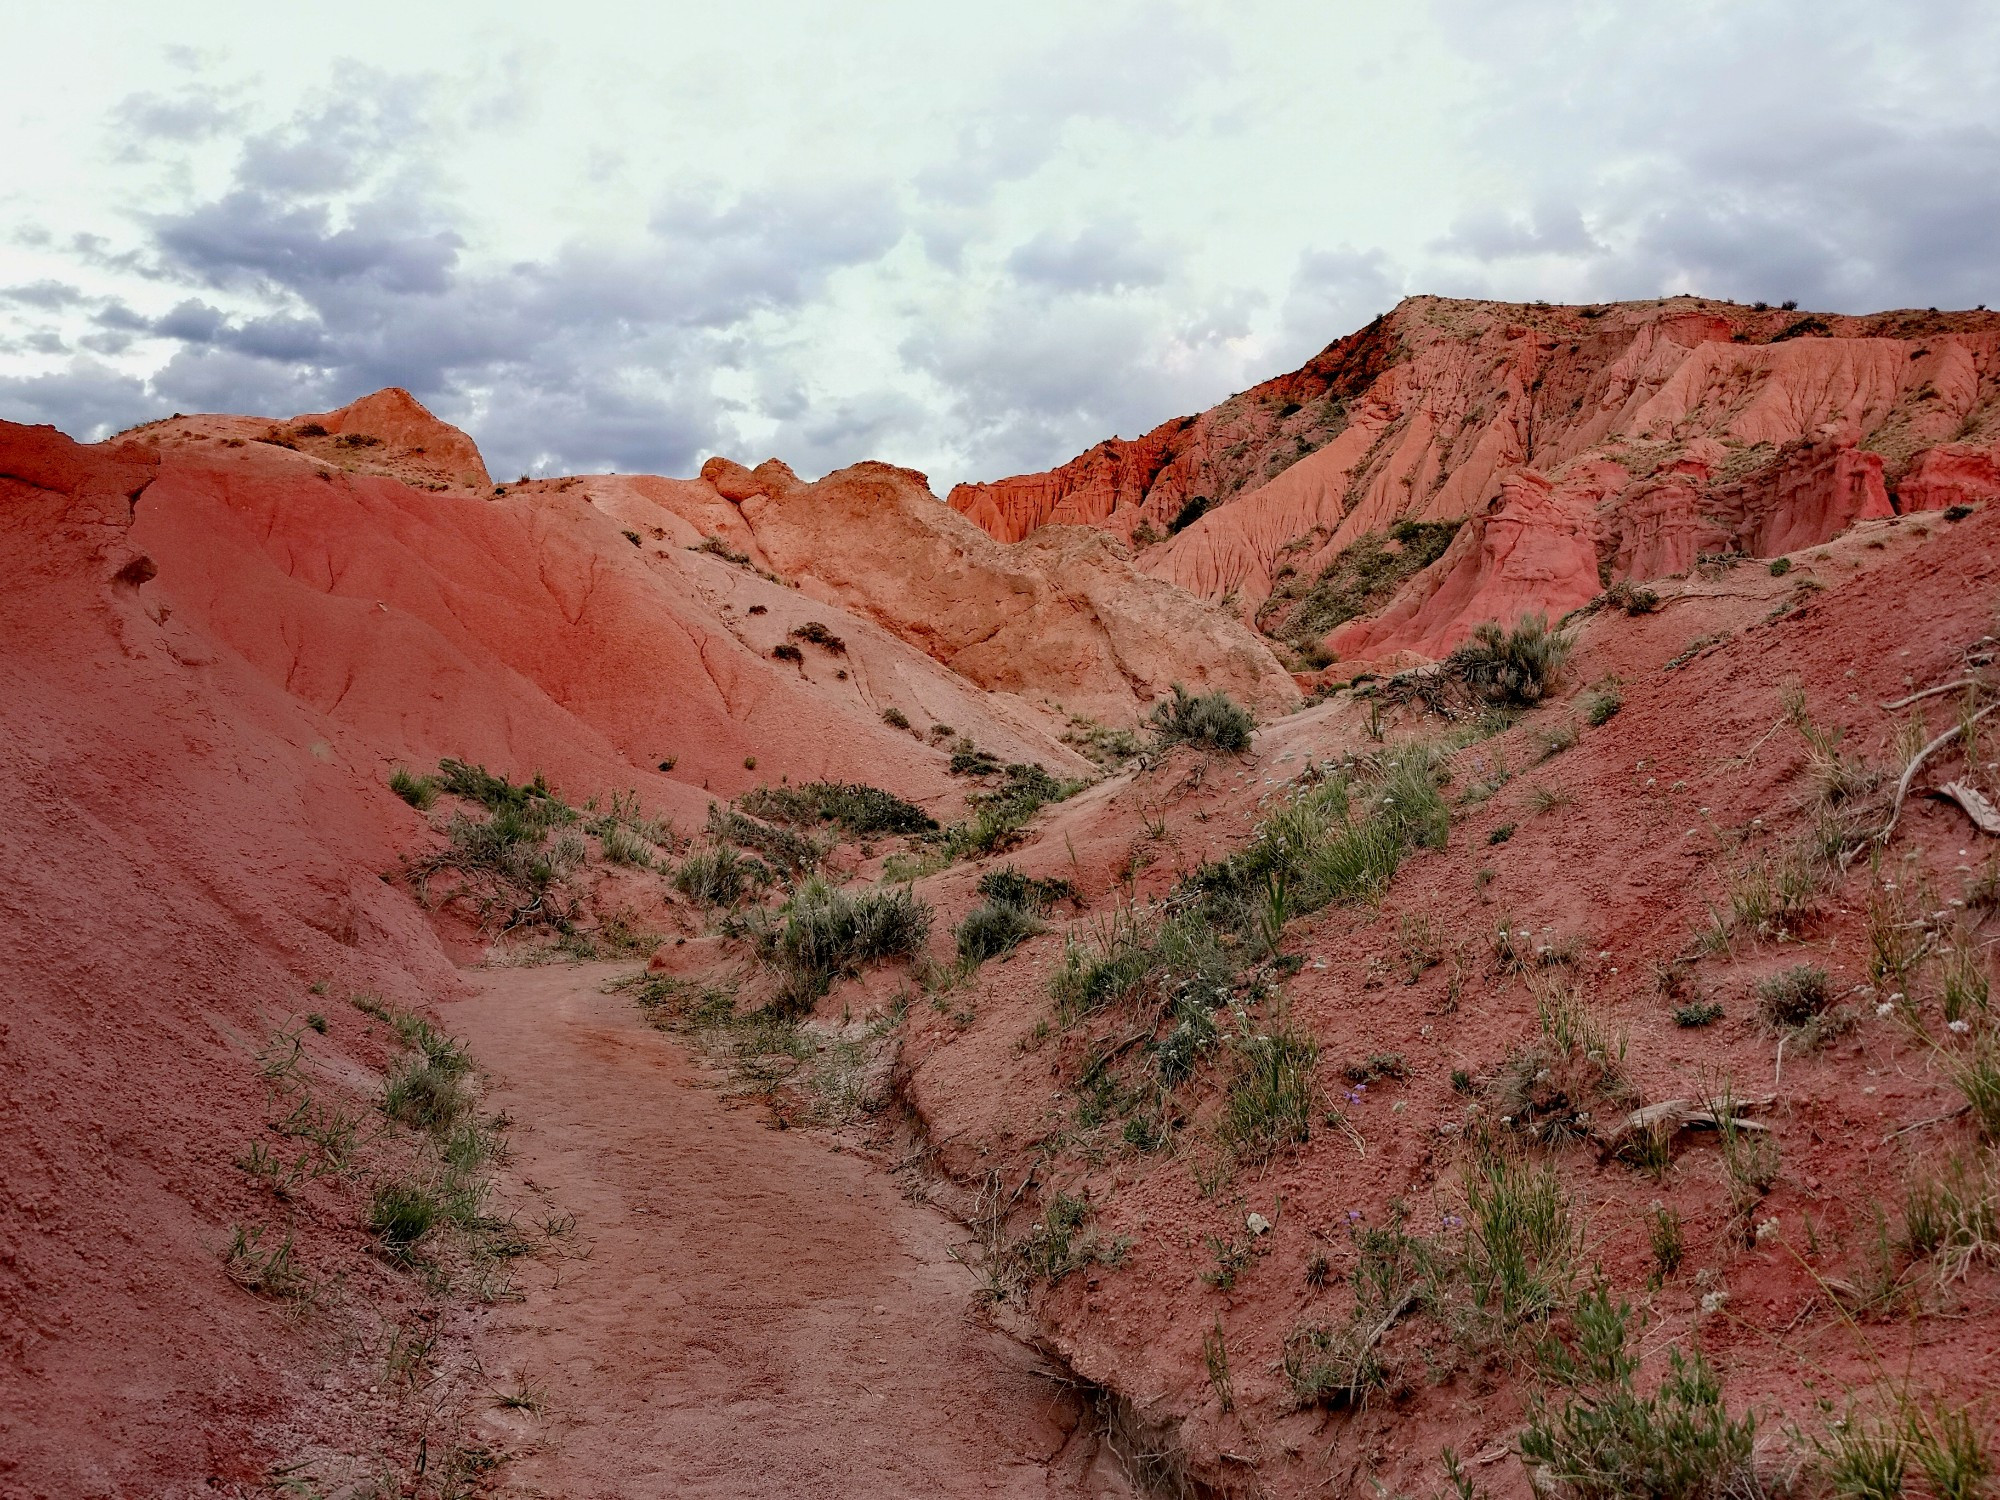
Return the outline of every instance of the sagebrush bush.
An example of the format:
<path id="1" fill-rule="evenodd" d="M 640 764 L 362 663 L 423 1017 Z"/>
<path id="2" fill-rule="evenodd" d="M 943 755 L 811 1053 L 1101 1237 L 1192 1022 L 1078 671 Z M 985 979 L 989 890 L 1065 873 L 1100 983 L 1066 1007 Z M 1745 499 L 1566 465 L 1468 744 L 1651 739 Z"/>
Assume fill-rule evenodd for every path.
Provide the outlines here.
<path id="1" fill-rule="evenodd" d="M 977 891 L 989 900 L 1008 902 L 1040 914 L 1059 902 L 1078 903 L 1078 897 L 1073 884 L 1066 879 L 1028 876 L 1009 865 L 987 871 L 978 882 Z"/>
<path id="2" fill-rule="evenodd" d="M 1478 626 L 1472 638 L 1455 649 L 1446 659 L 1445 670 L 1491 703 L 1524 708 L 1539 703 L 1557 677 L 1573 646 L 1570 636 L 1551 630 L 1545 615 L 1533 614 L 1522 617 L 1509 632 L 1493 621 Z"/>
<path id="3" fill-rule="evenodd" d="M 729 845 L 718 843 L 692 853 L 675 873 L 673 883 L 680 893 L 701 904 L 725 908 L 734 906 L 757 885 L 762 884 L 768 873 L 757 860 L 746 858 Z"/>
<path id="4" fill-rule="evenodd" d="M 920 807 L 882 789 L 862 783 L 809 782 L 799 786 L 759 787 L 739 798 L 739 806 L 749 815 L 772 822 L 800 825 L 831 822 L 851 837 L 862 838 L 878 835 L 914 835 L 937 830 L 938 822 Z"/>
<path id="5" fill-rule="evenodd" d="M 782 1013 L 807 1009 L 839 979 L 857 973 L 864 964 L 920 954 L 929 932 L 932 910 L 907 887 L 850 891 L 814 876 L 799 887 L 777 918 L 754 933 L 760 956 L 779 970 L 782 983 L 772 1008 Z"/>
<path id="6" fill-rule="evenodd" d="M 1220 691 L 1197 695 L 1190 694 L 1180 683 L 1172 684 L 1172 698 L 1154 706 L 1150 722 L 1161 745 L 1184 743 L 1229 753 L 1247 751 L 1256 723 L 1251 713 Z"/>
<path id="7" fill-rule="evenodd" d="M 809 621 L 789 631 L 791 637 L 816 645 L 834 655 L 845 655 L 846 648 L 844 640 L 833 632 L 823 622 Z"/>
<path id="8" fill-rule="evenodd" d="M 1046 929 L 1046 922 L 1027 906 L 1006 900 L 991 899 L 969 910 L 955 931 L 959 957 L 974 966 L 1004 954 Z"/>
<path id="9" fill-rule="evenodd" d="M 652 868 L 654 860 L 653 846 L 623 824 L 612 823 L 603 827 L 599 835 L 601 852 L 606 861 L 613 864 L 645 869 Z"/>
<path id="10" fill-rule="evenodd" d="M 1660 597 L 1656 591 L 1628 580 L 1622 580 L 1609 588 L 1604 597 L 1608 603 L 1633 616 L 1649 613 L 1659 609 Z"/>
<path id="11" fill-rule="evenodd" d="M 1778 974 L 1759 980 L 1756 986 L 1761 1016 L 1773 1027 L 1789 1030 L 1805 1027 L 1828 1009 L 1832 998 L 1828 975 L 1823 969 L 1807 965 L 1796 965 Z"/>

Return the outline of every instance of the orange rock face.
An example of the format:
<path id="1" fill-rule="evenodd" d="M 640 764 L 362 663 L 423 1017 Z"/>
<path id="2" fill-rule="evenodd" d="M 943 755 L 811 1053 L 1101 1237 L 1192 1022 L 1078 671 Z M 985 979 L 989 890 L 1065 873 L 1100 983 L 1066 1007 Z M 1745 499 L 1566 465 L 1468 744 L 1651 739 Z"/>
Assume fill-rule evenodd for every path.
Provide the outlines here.
<path id="1" fill-rule="evenodd" d="M 461 430 L 432 416 L 407 390 L 390 386 L 331 412 L 294 418 L 293 429 L 315 424 L 324 427 L 336 446 L 359 458 L 363 471 L 387 473 L 406 480 L 442 482 L 449 485 L 484 490 L 492 483 L 475 442 Z"/>
<path id="2" fill-rule="evenodd" d="M 1272 710 L 1296 700 L 1296 688 L 1262 641 L 1235 619 L 1134 568 L 1124 547 L 1098 531 L 1072 527 L 1044 528 L 1023 545 L 1002 545 L 931 495 L 923 475 L 879 463 L 862 463 L 808 485 L 775 460 L 752 470 L 712 458 L 698 481 L 634 481 L 617 486 L 634 516 L 646 515 L 663 530 L 716 537 L 757 565 L 796 582 L 801 592 L 859 614 L 982 688 L 1116 724 L 1129 724 L 1176 680 L 1196 690 L 1220 689 L 1255 707 Z"/>
<path id="3" fill-rule="evenodd" d="M 2000 314 L 1895 312 L 1863 317 L 1814 316 L 1685 298 L 1593 308 L 1504 305 L 1417 298 L 1329 349 L 1300 371 L 1129 443 L 1106 443 L 1055 471 L 954 490 L 951 504 L 1000 537 L 1030 536 L 1038 525 L 1082 521 L 1143 542 L 1185 518 L 1173 535 L 1140 551 L 1141 569 L 1252 617 L 1285 568 L 1312 578 L 1358 538 L 1403 518 L 1443 520 L 1482 515 L 1524 480 L 1588 507 L 1587 533 L 1603 577 L 1652 577 L 1685 569 L 1703 552 L 1781 553 L 1824 541 L 1856 521 L 1992 495 L 2000 436 Z M 1416 637 L 1349 629 L 1342 638 L 1374 650 L 1420 649 Z M 1467 609 L 1530 597 L 1511 587 L 1466 595 Z M 1421 629 L 1430 645 L 1470 631 L 1470 616 L 1455 630 Z M 1428 579 L 1411 585 L 1433 600 L 1455 596 Z M 1535 606 L 1558 610 L 1564 587 Z M 1186 514 L 1193 495 L 1209 501 L 1199 515 Z"/>
<path id="4" fill-rule="evenodd" d="M 1588 601 L 1600 592 L 1593 519 L 1588 503 L 1574 493 L 1564 494 L 1540 476 L 1525 474 L 1511 479 L 1489 513 L 1464 525 L 1440 560 L 1416 576 L 1380 614 L 1352 622 L 1332 633 L 1326 645 L 1341 658 L 1375 659 L 1401 651 L 1437 659 L 1467 638 L 1480 621 L 1514 621 L 1525 615 L 1544 612 L 1553 618 Z"/>

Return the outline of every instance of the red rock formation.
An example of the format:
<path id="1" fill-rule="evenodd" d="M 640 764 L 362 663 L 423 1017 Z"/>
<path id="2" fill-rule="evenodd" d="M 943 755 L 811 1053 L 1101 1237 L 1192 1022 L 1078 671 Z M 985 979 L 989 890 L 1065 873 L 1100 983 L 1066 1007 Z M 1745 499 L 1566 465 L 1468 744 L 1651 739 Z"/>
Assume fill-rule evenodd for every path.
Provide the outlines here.
<path id="1" fill-rule="evenodd" d="M 1898 486 L 1897 501 L 1904 512 L 1944 509 L 1954 505 L 1980 503 L 2000 499 L 2000 442 L 1983 447 L 1964 444 L 1943 445 L 1920 454 Z"/>
<path id="2" fill-rule="evenodd" d="M 1042 525 L 1095 525 L 1129 539 L 1142 528 L 1155 537 L 1167 534 L 1189 509 L 1218 505 L 1336 438 L 1348 422 L 1348 407 L 1396 360 L 1396 341 L 1384 319 L 1334 343 L 1299 370 L 1258 385 L 1197 416 L 1172 419 L 1135 441 L 1108 440 L 1056 470 L 983 484 L 961 484 L 952 490 L 947 502 L 1003 541 L 1018 541 Z"/>
<path id="3" fill-rule="evenodd" d="M 1685 298 L 1594 308 L 1523 306 L 1414 298 L 1297 373 L 1193 418 L 1179 418 L 1132 444 L 1107 443 L 1056 471 L 954 490 L 953 504 L 1003 536 L 1023 535 L 1060 515 L 1130 536 L 1141 520 L 1161 528 L 1199 471 L 1218 504 L 1139 558 L 1143 569 L 1252 617 L 1283 566 L 1313 576 L 1359 536 L 1403 517 L 1447 519 L 1480 514 L 1517 475 L 1538 474 L 1563 493 L 1590 496 L 1610 572 L 1646 577 L 1687 567 L 1698 552 L 1742 549 L 1764 555 L 1819 543 L 1858 519 L 1888 514 L 1906 487 L 1909 509 L 1982 492 L 1986 448 L 1971 443 L 1927 456 L 1956 435 L 2000 431 L 2000 314 L 1895 312 L 1863 317 L 1814 316 Z M 1311 412 L 1278 413 L 1311 388 L 1329 393 L 1342 414 L 1301 439 L 1290 430 Z"/>
<path id="4" fill-rule="evenodd" d="M 1348 623 L 1331 634 L 1326 645 L 1342 659 L 1378 659 L 1400 651 L 1440 659 L 1484 621 L 1514 622 L 1526 614 L 1542 613 L 1553 619 L 1600 593 L 1594 516 L 1576 495 L 1564 495 L 1539 475 L 1523 474 L 1509 479 L 1489 512 L 1463 526 L 1442 558 L 1415 577 L 1377 616 Z"/>

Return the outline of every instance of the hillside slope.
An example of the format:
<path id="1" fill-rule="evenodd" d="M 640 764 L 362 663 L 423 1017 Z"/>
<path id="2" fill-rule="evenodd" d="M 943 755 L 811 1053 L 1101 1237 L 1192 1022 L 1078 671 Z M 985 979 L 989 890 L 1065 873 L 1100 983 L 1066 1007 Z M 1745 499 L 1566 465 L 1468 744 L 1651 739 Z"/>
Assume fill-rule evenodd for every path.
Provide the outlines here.
<path id="1" fill-rule="evenodd" d="M 988 1246 L 990 1273 L 1144 1438 L 1168 1492 L 1242 1496 L 1441 1493 L 1440 1451 L 1456 1450 L 1486 1495 L 1536 1493 L 1520 1444 L 1537 1415 L 1605 1391 L 1561 1378 L 1547 1341 L 1575 1348 L 1582 1296 L 1598 1281 L 1627 1303 L 1641 1392 L 1666 1375 L 1670 1345 L 1710 1360 L 1728 1410 L 1757 1418 L 1756 1478 L 1724 1465 L 1685 1494 L 1823 1494 L 1822 1477 L 1792 1481 L 1843 1409 L 1934 1424 L 1963 1407 L 1990 1434 L 1980 1397 L 2000 1342 L 1991 1251 L 1924 1225 L 1943 1183 L 1963 1182 L 1962 1213 L 1994 1202 L 1996 1115 L 1968 1109 L 1991 1054 L 1996 848 L 1952 802 L 1913 795 L 1883 842 L 1895 779 L 1917 746 L 1994 702 L 2000 511 L 1868 522 L 1778 577 L 1757 566 L 1666 585 L 1653 612 L 1589 614 L 1559 692 L 1532 713 L 1443 719 L 1391 697 L 1343 696 L 1263 729 L 1246 756 L 1177 753 L 1065 804 L 1007 863 L 1078 887 L 1082 915 L 1024 943 L 910 1028 L 901 1063 L 938 1201 L 954 1206 Z M 1411 846 L 1393 876 L 1320 905 L 1314 881 L 1352 879 L 1346 817 L 1382 824 L 1415 782 L 1378 779 L 1410 754 L 1438 756 L 1444 825 Z M 1956 779 L 1998 791 L 1989 730 L 1970 753 L 1948 740 L 1914 782 L 1919 791 Z M 1494 1181 L 1540 1184 L 1565 1240 L 1523 1242 L 1520 1200 L 1480 1199 Z M 1674 1123 L 1731 1096 L 1754 1110 L 1735 1140 Z M 946 914 L 974 908 L 976 870 L 937 876 L 925 889 Z M 1619 1134 L 1619 1121 L 1647 1105 L 1666 1133 Z M 1496 1255 L 1534 1283 L 1484 1280 Z"/>

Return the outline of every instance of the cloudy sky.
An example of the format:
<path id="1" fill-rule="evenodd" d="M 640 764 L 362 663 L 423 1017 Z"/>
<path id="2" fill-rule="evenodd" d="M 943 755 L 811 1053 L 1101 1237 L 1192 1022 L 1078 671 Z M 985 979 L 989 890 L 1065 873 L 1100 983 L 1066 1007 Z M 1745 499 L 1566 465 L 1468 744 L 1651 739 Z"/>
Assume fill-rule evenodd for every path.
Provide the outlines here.
<path id="1" fill-rule="evenodd" d="M 1289 367 L 1411 292 L 1577 301 L 1689 291 L 1842 310 L 2000 303 L 2000 9 L 1980 0 L 1687 0 L 1646 8 L 1608 0 L 1252 0 L 942 5 L 933 0 L 738 0 L 734 5 L 353 1 L 312 10 L 233 0 L 9 6 L 10 71 L 0 119 L 0 415 L 94 437 L 179 409 L 292 415 L 398 383 L 475 434 L 497 475 L 613 469 L 690 473 L 708 453 L 783 457 L 807 474 L 875 456 L 926 470 L 936 486 L 1046 466 L 1109 434 L 1131 435 Z"/>

